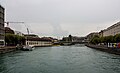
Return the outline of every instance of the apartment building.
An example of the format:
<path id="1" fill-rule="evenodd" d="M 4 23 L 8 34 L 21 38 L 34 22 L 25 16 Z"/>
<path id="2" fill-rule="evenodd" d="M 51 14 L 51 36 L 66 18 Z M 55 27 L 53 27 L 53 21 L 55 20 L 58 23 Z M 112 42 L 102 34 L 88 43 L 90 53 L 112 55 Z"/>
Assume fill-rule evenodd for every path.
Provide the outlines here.
<path id="1" fill-rule="evenodd" d="M 4 26 L 4 13 L 5 9 L 0 5 L 0 47 L 3 46 L 4 46 L 5 40 L 4 33 L 5 35 Z"/>
<path id="2" fill-rule="evenodd" d="M 120 34 L 120 22 L 117 23 L 111 26 L 104 30 L 103 30 L 100 32 L 102 36 L 108 36 L 112 35 L 113 36 L 117 34 Z"/>

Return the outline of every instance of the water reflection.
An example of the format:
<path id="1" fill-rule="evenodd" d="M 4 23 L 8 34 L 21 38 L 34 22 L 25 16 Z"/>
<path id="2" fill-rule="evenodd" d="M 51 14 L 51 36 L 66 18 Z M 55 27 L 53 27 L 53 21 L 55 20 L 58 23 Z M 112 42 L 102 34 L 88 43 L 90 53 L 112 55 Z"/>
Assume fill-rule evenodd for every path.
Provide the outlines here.
<path id="1" fill-rule="evenodd" d="M 7 70 L 6 69 L 6 67 L 4 61 L 4 57 L 1 53 L 0 55 L 0 72 Z"/>
<path id="2" fill-rule="evenodd" d="M 16 52 L 5 54 L 0 56 L 0 72 L 3 73 L 91 73 L 120 73 L 120 56 L 118 55 L 110 54 L 103 52 L 92 49 L 85 46 L 79 46 L 73 45 L 75 46 L 67 46 L 51 47 L 47 47 L 37 48 L 33 51 L 28 51 L 30 52 L 24 51 Z"/>

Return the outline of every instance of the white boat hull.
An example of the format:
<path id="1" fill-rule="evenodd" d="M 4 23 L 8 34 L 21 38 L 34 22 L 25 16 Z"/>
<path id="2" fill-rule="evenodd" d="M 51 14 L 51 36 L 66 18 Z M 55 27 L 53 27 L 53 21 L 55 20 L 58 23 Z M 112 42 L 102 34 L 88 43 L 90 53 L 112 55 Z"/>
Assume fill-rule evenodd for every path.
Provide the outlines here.
<path id="1" fill-rule="evenodd" d="M 35 49 L 34 46 L 26 45 L 28 46 L 24 46 L 23 49 L 23 50 L 27 51 L 31 51 Z"/>

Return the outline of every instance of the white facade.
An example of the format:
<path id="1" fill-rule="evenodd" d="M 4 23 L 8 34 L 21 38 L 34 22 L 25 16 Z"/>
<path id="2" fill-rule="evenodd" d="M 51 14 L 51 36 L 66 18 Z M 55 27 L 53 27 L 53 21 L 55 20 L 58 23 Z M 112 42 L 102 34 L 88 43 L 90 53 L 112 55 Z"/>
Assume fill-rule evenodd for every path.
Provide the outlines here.
<path id="1" fill-rule="evenodd" d="M 108 28 L 104 30 L 103 31 L 103 36 L 108 36 L 112 35 L 113 36 L 117 34 L 120 34 L 120 22 L 117 23 Z"/>
<path id="2" fill-rule="evenodd" d="M 26 43 L 26 45 L 39 46 L 52 46 L 52 42 L 48 41 L 33 41 L 27 40 Z"/>

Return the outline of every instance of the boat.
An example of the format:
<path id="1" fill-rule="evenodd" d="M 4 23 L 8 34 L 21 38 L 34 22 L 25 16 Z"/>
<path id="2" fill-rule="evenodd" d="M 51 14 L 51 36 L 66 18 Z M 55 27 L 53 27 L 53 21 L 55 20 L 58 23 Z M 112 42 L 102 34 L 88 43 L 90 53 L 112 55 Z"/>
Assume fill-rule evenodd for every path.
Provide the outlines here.
<path id="1" fill-rule="evenodd" d="M 23 45 L 17 44 L 16 48 L 17 50 L 21 50 L 23 47 Z"/>
<path id="2" fill-rule="evenodd" d="M 31 45 L 28 45 L 24 46 L 22 50 L 27 51 L 31 51 L 35 49 L 35 47 Z"/>
<path id="3" fill-rule="evenodd" d="M 34 45 L 26 45 L 24 46 L 23 46 L 22 50 L 27 51 L 31 51 L 35 49 Z M 27 28 L 26 27 L 28 34 L 29 36 L 29 29 Z M 26 41 L 28 39 L 26 36 Z"/>

